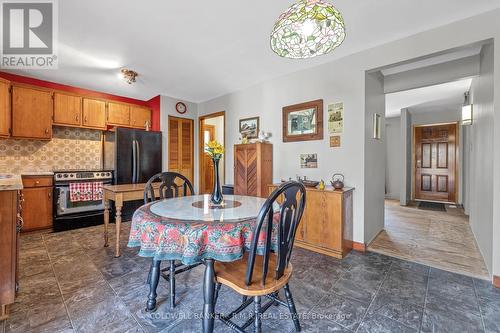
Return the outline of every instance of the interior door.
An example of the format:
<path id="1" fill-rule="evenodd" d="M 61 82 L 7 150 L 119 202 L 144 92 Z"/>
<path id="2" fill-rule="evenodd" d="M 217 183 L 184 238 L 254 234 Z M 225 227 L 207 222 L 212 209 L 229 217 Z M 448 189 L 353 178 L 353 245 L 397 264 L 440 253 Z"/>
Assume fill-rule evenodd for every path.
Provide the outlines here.
<path id="1" fill-rule="evenodd" d="M 203 182 L 202 180 L 203 187 L 201 190 L 203 194 L 211 193 L 213 187 L 214 179 L 214 167 L 211 159 L 209 155 L 203 152 Z M 213 141 L 215 138 L 215 125 L 210 125 L 204 124 L 202 134 L 203 132 L 203 148 L 209 141 Z"/>
<path id="2" fill-rule="evenodd" d="M 193 183 L 194 173 L 194 121 L 195 120 L 170 116 L 168 118 L 168 170 L 170 171 L 177 172 L 185 176 Z"/>
<path id="3" fill-rule="evenodd" d="M 440 125 L 415 127 L 414 133 L 415 171 L 415 181 L 414 185 L 415 193 L 415 199 L 423 201 L 435 201 L 456 203 L 457 143 L 457 123 Z"/>

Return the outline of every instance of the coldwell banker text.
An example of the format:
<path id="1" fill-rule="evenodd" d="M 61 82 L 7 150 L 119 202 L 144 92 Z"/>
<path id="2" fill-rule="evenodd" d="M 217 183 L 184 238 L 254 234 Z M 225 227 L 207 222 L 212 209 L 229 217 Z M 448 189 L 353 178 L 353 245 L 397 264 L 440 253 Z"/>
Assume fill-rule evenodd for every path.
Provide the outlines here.
<path id="1" fill-rule="evenodd" d="M 57 49 L 57 4 L 56 0 L 33 1 L 29 2 L 24 1 L 0 0 L 1 15 L 2 20 L 1 29 L 2 42 L 1 49 L 1 68 L 30 69 L 57 69 L 58 64 Z"/>

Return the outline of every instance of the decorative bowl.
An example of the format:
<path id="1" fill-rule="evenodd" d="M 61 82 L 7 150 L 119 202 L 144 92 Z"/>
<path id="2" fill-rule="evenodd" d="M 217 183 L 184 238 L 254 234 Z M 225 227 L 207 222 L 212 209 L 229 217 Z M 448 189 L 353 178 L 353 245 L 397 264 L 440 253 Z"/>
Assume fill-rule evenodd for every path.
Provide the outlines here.
<path id="1" fill-rule="evenodd" d="M 320 182 L 319 181 L 305 180 L 300 180 L 300 181 L 304 186 L 309 187 L 316 187 L 318 186 Z"/>

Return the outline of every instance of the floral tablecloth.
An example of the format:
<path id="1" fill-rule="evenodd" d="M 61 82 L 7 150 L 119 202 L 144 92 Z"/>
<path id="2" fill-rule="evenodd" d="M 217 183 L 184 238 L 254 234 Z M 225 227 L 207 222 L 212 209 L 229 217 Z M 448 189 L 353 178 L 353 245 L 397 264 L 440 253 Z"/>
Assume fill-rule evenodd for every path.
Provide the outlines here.
<path id="1" fill-rule="evenodd" d="M 255 219 L 239 222 L 224 223 L 214 222 L 191 222 L 179 221 L 156 215 L 150 208 L 155 202 L 140 207 L 134 214 L 129 237 L 128 247 L 140 247 L 139 256 L 152 257 L 158 260 L 178 260 L 187 265 L 197 263 L 204 259 L 212 259 L 224 262 L 234 261 L 242 257 L 245 251 L 250 249 L 250 243 L 252 239 L 255 225 Z M 275 213 L 274 218 L 272 238 L 272 249 L 275 250 L 277 241 L 276 232 L 279 213 Z M 259 237 L 257 253 L 262 254 L 265 242 L 265 234 L 262 230 Z M 265 230 L 265 224 L 262 229 Z"/>

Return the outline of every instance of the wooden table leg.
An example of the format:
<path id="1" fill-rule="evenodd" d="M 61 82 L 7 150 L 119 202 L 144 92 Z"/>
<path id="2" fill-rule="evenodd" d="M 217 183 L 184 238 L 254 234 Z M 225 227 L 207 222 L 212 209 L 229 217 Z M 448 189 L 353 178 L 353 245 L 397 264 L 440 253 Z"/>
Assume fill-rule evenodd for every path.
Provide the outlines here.
<path id="1" fill-rule="evenodd" d="M 115 223 L 116 231 L 115 252 L 115 258 L 120 257 L 120 241 L 121 221 L 121 211 L 123 206 L 123 202 L 122 198 L 117 198 L 115 201 L 116 214 Z"/>
<path id="2" fill-rule="evenodd" d="M 104 201 L 104 247 L 108 247 L 109 245 L 109 201 L 110 200 L 106 199 Z"/>
<path id="3" fill-rule="evenodd" d="M 214 299 L 215 293 L 215 282 L 214 263 L 214 259 L 206 259 L 205 262 L 204 285 L 203 288 L 204 297 L 203 316 L 203 333 L 212 333 L 214 329 L 215 309 Z"/>

